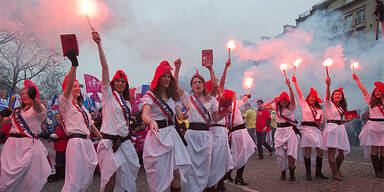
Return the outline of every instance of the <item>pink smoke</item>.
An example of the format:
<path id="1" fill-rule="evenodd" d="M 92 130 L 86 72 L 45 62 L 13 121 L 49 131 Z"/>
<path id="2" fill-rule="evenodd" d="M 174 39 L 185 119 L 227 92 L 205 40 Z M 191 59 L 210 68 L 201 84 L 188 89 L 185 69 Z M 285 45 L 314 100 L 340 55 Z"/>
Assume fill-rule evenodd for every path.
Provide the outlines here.
<path id="1" fill-rule="evenodd" d="M 332 68 L 344 68 L 345 64 L 344 64 L 347 59 L 347 58 L 344 57 L 343 50 L 343 48 L 340 44 L 333 47 L 330 47 L 325 50 L 324 56 L 324 60 L 328 58 L 332 59 L 333 61 Z"/>

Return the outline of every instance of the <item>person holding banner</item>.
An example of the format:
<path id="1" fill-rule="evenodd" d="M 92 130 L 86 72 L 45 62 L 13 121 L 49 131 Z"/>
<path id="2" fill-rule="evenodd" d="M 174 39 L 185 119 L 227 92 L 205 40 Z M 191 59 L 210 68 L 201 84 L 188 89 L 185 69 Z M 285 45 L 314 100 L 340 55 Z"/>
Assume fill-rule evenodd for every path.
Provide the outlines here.
<path id="1" fill-rule="evenodd" d="M 150 86 L 151 90 L 146 93 L 142 98 L 143 110 L 142 118 L 144 123 L 150 126 L 150 131 L 147 135 L 145 140 L 143 152 L 143 160 L 149 186 L 152 192 L 162 192 L 170 189 L 173 192 L 181 191 L 180 182 L 186 182 L 185 176 L 187 172 L 191 167 L 191 161 L 185 146 L 174 126 L 175 115 L 180 119 L 184 119 L 180 107 L 178 91 L 178 87 L 174 78 L 171 72 L 172 68 L 167 61 L 162 61 L 157 68 L 153 79 Z M 174 62 L 176 66 L 182 64 L 179 59 Z"/>
<path id="2" fill-rule="evenodd" d="M 348 153 L 350 150 L 350 146 L 348 137 L 344 123 L 349 120 L 343 120 L 344 113 L 347 109 L 347 104 L 346 100 L 344 96 L 343 88 L 336 89 L 330 95 L 330 88 L 331 80 L 328 76 L 325 82 L 327 86 L 326 90 L 325 107 L 327 123 L 323 131 L 323 137 L 325 146 L 328 150 L 328 159 L 333 176 L 333 179 L 341 181 L 343 180 L 340 172 L 340 168 L 342 163 L 344 159 L 344 153 Z M 334 157 L 337 155 L 337 158 Z"/>
<path id="3" fill-rule="evenodd" d="M 225 114 L 221 115 L 218 115 L 218 104 L 214 98 L 207 92 L 206 85 L 204 78 L 199 74 L 197 73 L 191 78 L 190 85 L 192 89 L 192 93 L 190 96 L 185 90 L 181 100 L 184 106 L 192 106 L 188 112 L 188 118 L 189 126 L 184 137 L 187 143 L 187 148 L 192 164 L 192 169 L 190 169 L 186 176 L 187 182 L 183 183 L 184 191 L 200 192 L 206 189 L 205 191 L 215 191 L 215 186 L 208 187 L 208 181 L 211 170 L 212 148 L 213 143 L 212 134 L 209 130 L 209 126 L 215 121 L 216 122 L 224 118 Z M 204 63 L 204 65 L 210 72 L 212 85 L 212 89 L 218 89 L 217 81 L 211 63 Z M 179 68 L 179 65 L 175 67 Z"/>
<path id="4" fill-rule="evenodd" d="M 138 157 L 131 139 L 132 132 L 130 123 L 131 117 L 131 110 L 128 79 L 126 75 L 122 70 L 118 70 L 110 82 L 109 73 L 109 67 L 103 50 L 100 36 L 97 32 L 93 32 L 92 37 L 98 47 L 101 65 L 102 67 L 102 93 L 103 97 L 102 104 L 102 123 L 100 132 L 102 133 L 103 137 L 98 146 L 97 151 L 101 176 L 100 191 L 136 191 L 136 180 L 140 166 Z"/>
<path id="5" fill-rule="evenodd" d="M 364 98 L 369 106 L 369 119 L 363 128 L 359 136 L 360 141 L 360 145 L 364 147 L 371 147 L 371 151 L 370 156 L 375 173 L 376 177 L 384 178 L 383 170 L 384 164 L 384 83 L 380 82 L 374 82 L 375 88 L 370 95 L 362 83 L 357 75 L 353 73 L 353 78 L 363 93 Z"/>
<path id="6" fill-rule="evenodd" d="M 295 115 L 296 105 L 294 94 L 289 79 L 286 79 L 286 84 L 289 88 L 290 96 L 285 92 L 282 92 L 279 97 L 277 97 L 273 100 L 263 105 L 264 108 L 271 109 L 277 112 L 276 123 L 277 121 L 277 127 L 274 138 L 276 153 L 278 157 L 277 158 L 281 173 L 281 180 L 286 180 L 286 171 L 289 167 L 290 181 L 296 181 L 295 174 L 296 163 L 297 157 L 299 140 L 297 134 L 300 135 L 300 133 L 296 127 L 297 123 L 295 119 Z"/>
<path id="7" fill-rule="evenodd" d="M 64 79 L 62 87 L 64 92 L 59 97 L 59 107 L 61 115 L 63 118 L 63 123 L 64 129 L 69 138 L 66 150 L 65 175 L 65 182 L 61 192 L 86 191 L 89 185 L 92 183 L 94 171 L 98 163 L 96 151 L 90 138 L 90 131 L 92 131 L 101 139 L 102 137 L 100 133 L 94 125 L 89 113 L 83 105 L 83 98 L 81 94 L 80 84 L 76 79 L 76 71 L 78 66 L 78 62 L 75 51 L 72 49 L 66 54 L 72 64 L 69 72 Z"/>
<path id="8" fill-rule="evenodd" d="M 302 111 L 302 123 L 301 121 L 302 129 L 301 127 L 302 138 L 300 142 L 300 147 L 304 149 L 304 159 L 306 171 L 306 180 L 310 181 L 312 180 L 311 173 L 311 160 L 312 148 L 315 148 L 317 156 L 316 157 L 316 170 L 315 174 L 317 178 L 328 179 L 328 177 L 324 176 L 322 172 L 323 154 L 324 145 L 321 126 L 323 122 L 323 112 L 322 108 L 319 103 L 322 103 L 322 101 L 319 97 L 315 89 L 311 88 L 308 95 L 305 100 L 304 97 L 297 81 L 296 76 L 292 76 L 292 81 L 294 82 L 299 99 Z"/>
<path id="9" fill-rule="evenodd" d="M 41 125 L 45 120 L 47 112 L 46 108 L 41 103 L 37 86 L 28 80 L 24 80 L 24 86 L 21 90 L 21 106 L 13 110 L 11 117 L 0 117 L 0 126 L 7 123 L 11 122 L 12 126 L 10 130 L 10 135 L 3 147 L 1 155 L 1 175 L 0 180 L 1 186 L 0 191 L 4 192 L 21 191 L 26 191 L 37 192 L 41 191 L 51 172 L 51 168 L 47 158 L 48 152 L 37 136 L 41 131 Z"/>
<path id="10" fill-rule="evenodd" d="M 233 163 L 233 168 L 237 170 L 235 180 L 235 184 L 246 185 L 250 183 L 245 182 L 243 178 L 243 174 L 247 160 L 255 153 L 256 146 L 248 132 L 245 126 L 242 114 L 240 109 L 251 95 L 249 94 L 245 95 L 241 100 L 236 100 L 236 94 L 234 91 L 225 89 L 223 92 L 223 98 L 232 98 L 231 111 L 226 117 L 226 125 L 230 131 L 231 143 L 231 147 Z M 231 179 L 231 171 L 229 171 L 226 177 Z"/>

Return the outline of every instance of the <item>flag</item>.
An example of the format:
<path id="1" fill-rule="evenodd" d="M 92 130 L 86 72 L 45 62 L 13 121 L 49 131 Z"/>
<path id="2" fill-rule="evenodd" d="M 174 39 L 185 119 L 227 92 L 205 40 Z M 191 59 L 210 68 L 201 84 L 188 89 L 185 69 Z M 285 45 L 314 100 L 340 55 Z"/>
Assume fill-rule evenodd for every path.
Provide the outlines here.
<path id="1" fill-rule="evenodd" d="M 101 92 L 101 84 L 100 80 L 93 76 L 92 75 L 84 74 L 84 78 L 86 87 L 86 92 L 89 93 L 94 93 Z"/>
<path id="2" fill-rule="evenodd" d="M 48 109 L 55 111 L 59 110 L 58 109 L 58 103 L 56 103 L 57 101 L 58 95 L 56 94 L 54 94 L 54 96 L 52 100 L 50 106 L 49 104 Z"/>

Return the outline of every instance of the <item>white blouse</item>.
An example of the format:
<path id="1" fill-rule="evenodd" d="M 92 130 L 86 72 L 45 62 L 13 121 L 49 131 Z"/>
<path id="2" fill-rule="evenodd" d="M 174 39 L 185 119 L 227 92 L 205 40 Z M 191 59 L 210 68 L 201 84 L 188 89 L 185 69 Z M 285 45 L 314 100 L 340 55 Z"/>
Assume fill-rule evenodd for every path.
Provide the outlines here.
<path id="1" fill-rule="evenodd" d="M 143 107 L 146 103 L 147 104 L 151 106 L 150 117 L 154 120 L 168 120 L 167 116 L 165 115 L 156 103 L 154 103 L 153 99 L 149 96 L 146 93 L 141 99 L 141 100 Z M 166 102 L 173 111 L 174 113 L 175 116 L 176 114 L 176 106 L 180 106 L 180 103 L 173 100 L 171 96 Z M 173 121 L 174 118 L 175 117 L 171 117 Z M 154 95 L 153 93 L 149 91 L 151 93 Z"/>
<path id="2" fill-rule="evenodd" d="M 31 107 L 26 111 L 21 110 L 20 114 L 31 130 L 33 134 L 39 134 L 41 131 L 41 126 L 43 122 L 44 122 L 46 118 L 47 112 L 46 108 L 41 103 L 41 107 L 44 109 L 39 113 L 37 113 L 33 107 Z M 11 118 L 12 126 L 10 130 L 10 134 L 11 133 L 21 134 L 18 129 L 17 126 L 14 121 L 13 116 Z M 29 133 L 25 130 L 23 130 L 24 132 L 28 134 Z"/>
<path id="3" fill-rule="evenodd" d="M 302 111 L 302 121 L 305 122 L 315 122 L 315 119 L 311 109 L 309 105 L 304 98 L 303 98 L 299 100 L 300 102 L 301 107 Z M 317 113 L 315 113 L 315 118 L 316 116 L 316 114 L 321 114 L 323 116 L 323 109 L 313 108 Z"/>
<path id="4" fill-rule="evenodd" d="M 327 120 L 342 120 L 342 116 L 340 116 L 340 114 L 335 104 L 330 100 L 328 100 L 324 99 L 326 115 Z"/>
<path id="5" fill-rule="evenodd" d="M 296 105 L 290 104 L 289 105 L 289 106 L 290 107 L 281 109 L 282 112 L 281 112 L 284 117 L 288 118 L 293 121 L 295 120 L 295 115 Z M 287 122 L 284 118 L 280 116 L 280 111 L 277 110 L 277 103 L 275 103 L 272 105 L 272 109 L 276 111 L 277 115 L 276 116 L 276 122 L 279 123 L 287 123 Z"/>
<path id="6" fill-rule="evenodd" d="M 371 107 L 369 106 L 369 113 L 369 117 L 372 118 L 376 118 L 380 119 L 384 118 L 384 116 L 379 109 L 379 106 Z M 366 101 L 368 105 L 369 105 L 369 104 L 371 99 L 371 94 L 368 94 L 365 98 Z"/>
<path id="7" fill-rule="evenodd" d="M 190 110 L 188 112 L 188 122 L 201 123 L 207 123 L 204 119 L 200 114 L 196 108 L 193 104 L 190 97 L 192 95 L 188 94 L 190 93 L 184 92 L 184 94 L 181 98 L 181 100 L 184 106 L 190 106 Z M 207 103 L 204 103 L 205 108 L 207 109 L 211 117 L 211 125 L 213 122 L 213 118 L 212 114 L 214 114 L 218 109 L 218 104 L 213 96 L 208 96 L 209 100 Z"/>
<path id="8" fill-rule="evenodd" d="M 80 106 L 86 113 L 89 121 L 89 125 L 86 125 L 82 114 L 74 105 L 71 100 L 72 96 L 69 99 L 65 98 L 63 94 L 62 93 L 59 97 L 59 109 L 61 114 L 62 114 L 65 127 L 65 129 L 68 135 L 71 134 L 81 134 L 90 135 L 90 131 L 88 127 L 89 126 L 93 124 L 94 122 L 91 118 L 91 116 L 88 111 L 84 106 Z"/>
<path id="9" fill-rule="evenodd" d="M 123 111 L 119 103 L 120 102 L 123 106 L 123 103 L 120 96 L 118 92 L 114 91 L 117 97 L 117 100 L 113 93 L 110 85 L 109 84 L 107 85 L 102 87 L 102 93 L 103 97 L 102 104 L 102 123 L 101 127 L 100 132 L 111 135 L 118 135 L 124 137 L 126 137 L 129 133 L 129 128 L 125 119 Z M 126 101 L 126 104 L 131 111 L 132 111 L 130 102 Z"/>

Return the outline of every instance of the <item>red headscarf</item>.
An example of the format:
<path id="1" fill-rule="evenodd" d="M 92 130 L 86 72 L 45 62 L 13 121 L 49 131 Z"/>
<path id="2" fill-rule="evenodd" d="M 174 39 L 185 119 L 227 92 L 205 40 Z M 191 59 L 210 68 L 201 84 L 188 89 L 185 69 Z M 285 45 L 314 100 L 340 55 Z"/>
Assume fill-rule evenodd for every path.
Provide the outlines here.
<path id="1" fill-rule="evenodd" d="M 289 102 L 290 100 L 289 96 L 286 92 L 282 92 L 279 97 L 278 100 L 279 102 L 284 101 L 285 101 Z"/>
<path id="2" fill-rule="evenodd" d="M 112 82 L 118 78 L 122 78 L 128 85 L 128 80 L 127 76 L 124 71 L 120 70 L 118 70 L 113 77 L 110 83 L 112 86 Z"/>
<path id="3" fill-rule="evenodd" d="M 65 79 L 63 80 L 62 87 L 63 92 L 64 91 L 66 87 L 66 83 L 68 78 L 68 73 L 65 77 Z M 76 77 L 74 81 L 77 81 Z"/>
<path id="4" fill-rule="evenodd" d="M 311 88 L 310 92 L 307 97 L 307 98 L 311 95 L 313 95 L 316 99 L 318 103 L 322 103 L 322 101 L 318 96 L 317 91 L 315 89 Z M 308 100 L 307 101 L 308 103 Z"/>
<path id="5" fill-rule="evenodd" d="M 36 98 L 40 100 L 39 91 L 36 85 L 29 80 L 25 80 L 24 83 L 24 88 L 28 89 L 28 88 L 32 86 L 35 87 L 37 94 L 36 93 Z"/>
<path id="6" fill-rule="evenodd" d="M 226 99 L 232 99 L 234 94 L 235 94 L 235 92 L 231 90 L 227 89 L 226 88 L 223 92 L 223 97 Z"/>
<path id="7" fill-rule="evenodd" d="M 167 61 L 162 61 L 156 69 L 154 78 L 153 79 L 151 83 L 150 89 L 155 89 L 157 86 L 159 78 L 163 75 L 167 73 L 170 73 L 172 76 L 171 70 L 173 70 L 173 69 Z"/>
<path id="8" fill-rule="evenodd" d="M 343 93 L 344 94 L 343 90 L 345 89 L 342 87 L 341 87 L 338 89 L 334 91 L 339 91 Z"/>
<path id="9" fill-rule="evenodd" d="M 375 89 L 379 90 L 380 92 L 384 94 L 384 83 L 380 82 L 375 82 L 374 85 L 375 85 Z"/>

